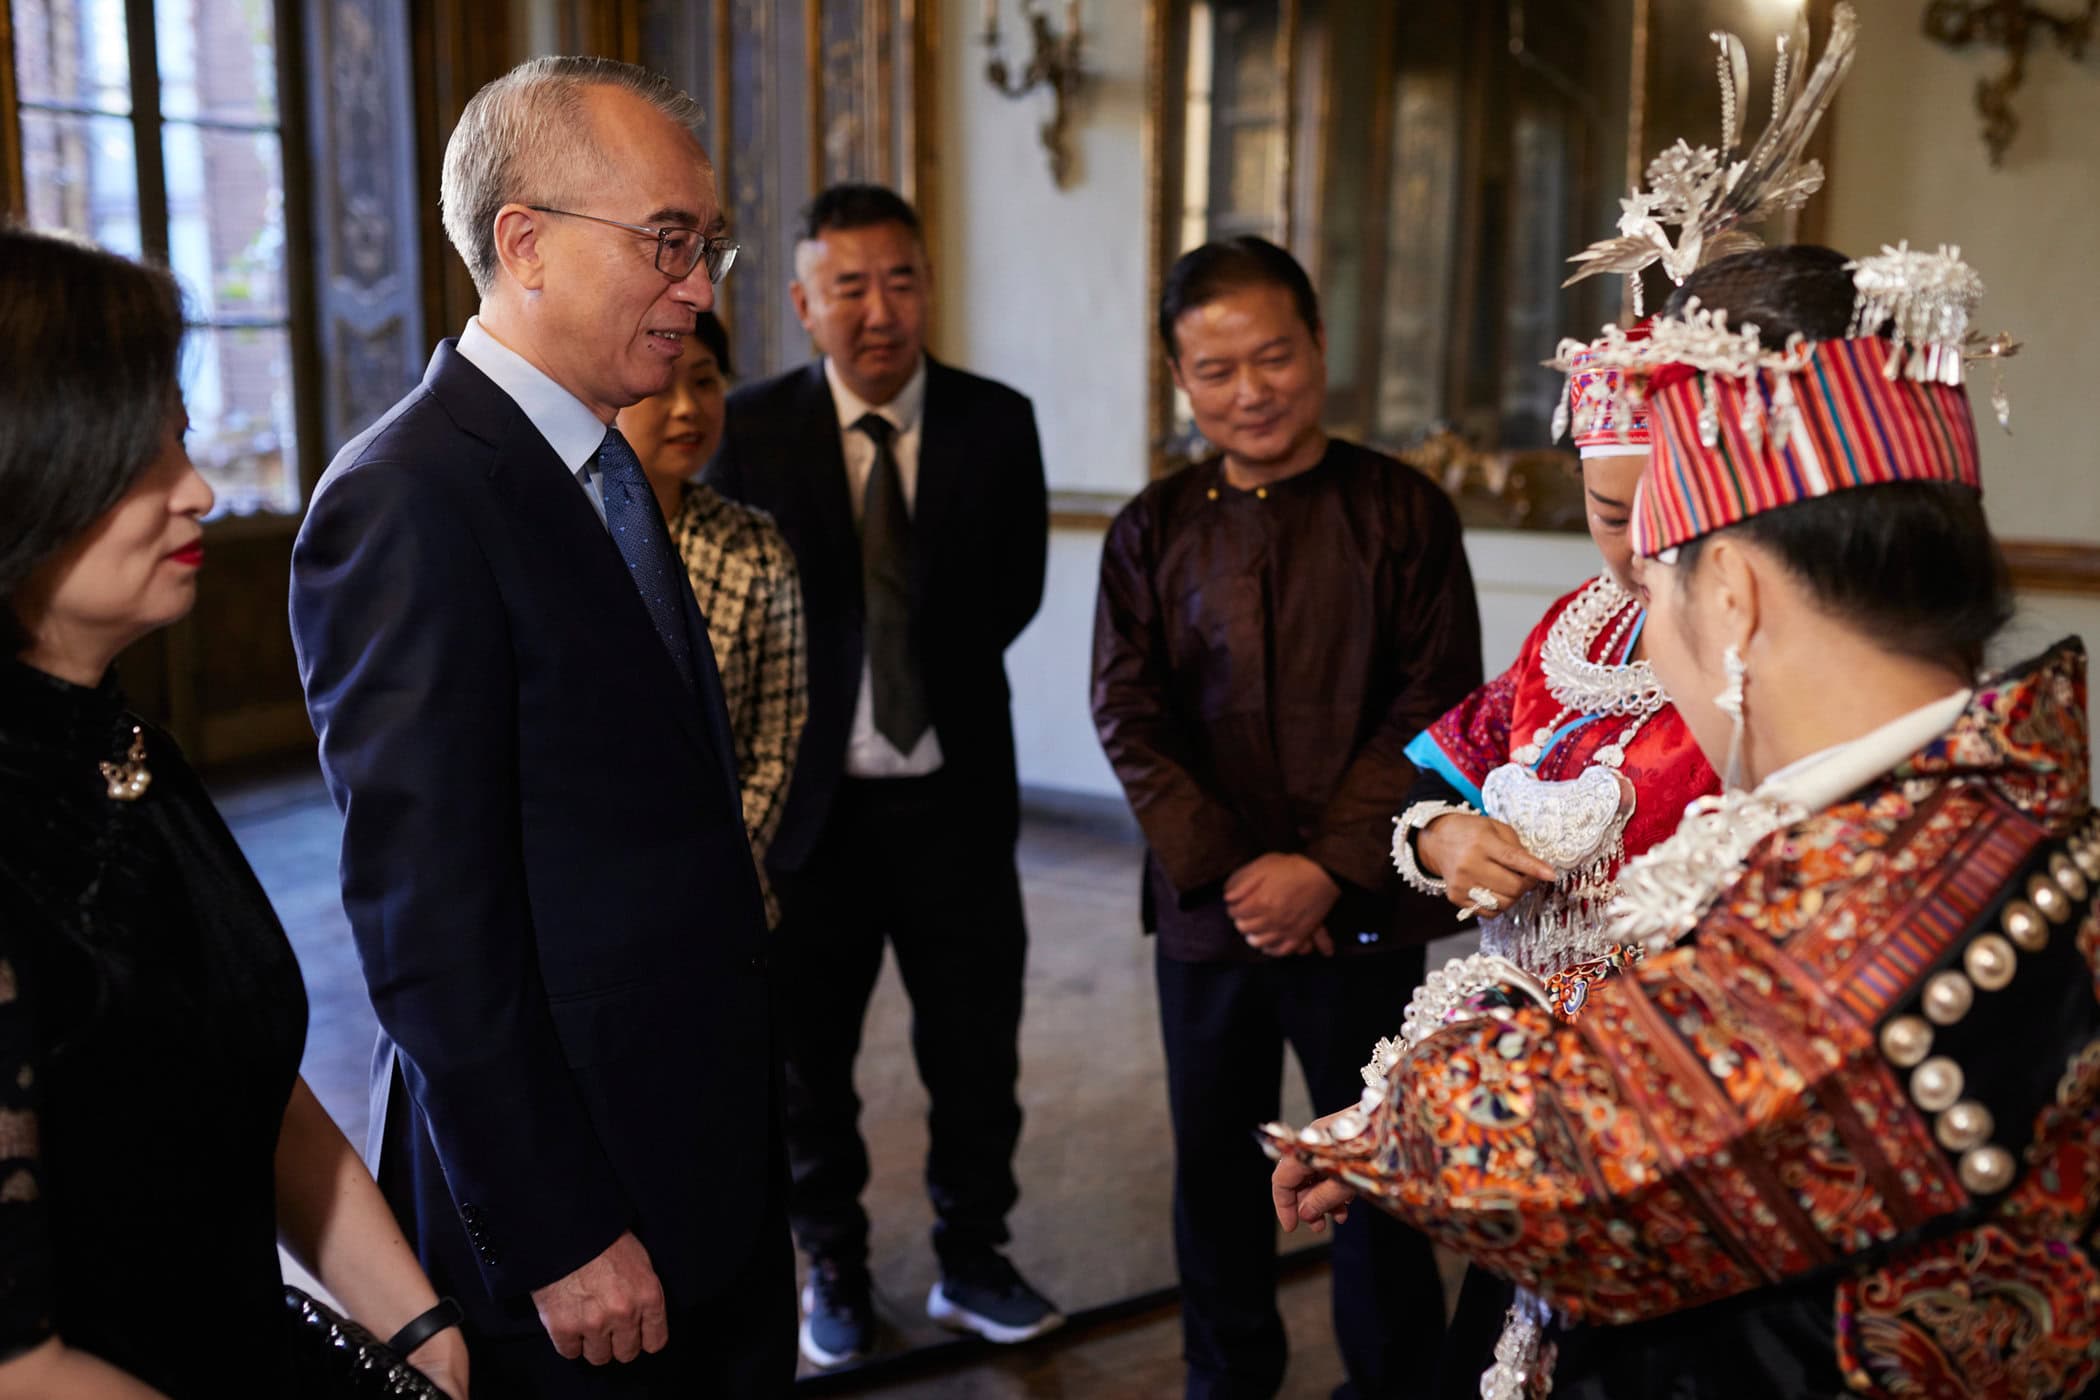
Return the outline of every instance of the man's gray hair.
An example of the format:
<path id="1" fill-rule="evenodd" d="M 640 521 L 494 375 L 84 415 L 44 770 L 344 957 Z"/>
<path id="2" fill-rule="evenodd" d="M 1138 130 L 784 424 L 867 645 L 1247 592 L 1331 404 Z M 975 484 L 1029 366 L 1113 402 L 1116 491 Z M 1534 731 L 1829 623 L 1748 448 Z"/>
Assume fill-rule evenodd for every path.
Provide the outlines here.
<path id="1" fill-rule="evenodd" d="M 507 202 L 562 205 L 571 193 L 565 188 L 598 152 L 584 104 L 585 89 L 601 86 L 621 89 L 643 99 L 683 129 L 694 130 L 703 118 L 699 104 L 661 75 L 634 65 L 597 57 L 547 56 L 525 62 L 480 89 L 466 106 L 446 148 L 441 179 L 441 210 L 446 233 L 466 264 L 478 292 L 486 297 L 494 285 L 499 267 L 494 238 L 494 217 Z"/>

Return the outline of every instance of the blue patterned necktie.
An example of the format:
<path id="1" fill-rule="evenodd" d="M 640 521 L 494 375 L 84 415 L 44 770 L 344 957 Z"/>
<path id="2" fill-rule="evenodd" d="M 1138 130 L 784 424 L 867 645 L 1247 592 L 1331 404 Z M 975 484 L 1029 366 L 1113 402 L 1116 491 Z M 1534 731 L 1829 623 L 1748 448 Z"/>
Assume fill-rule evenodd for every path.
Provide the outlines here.
<path id="1" fill-rule="evenodd" d="M 650 618 L 688 689 L 697 692 L 698 688 L 691 643 L 686 628 L 681 591 L 690 588 L 689 580 L 674 548 L 659 505 L 633 450 L 616 428 L 609 429 L 596 457 L 607 528 L 630 570 L 630 574 Z"/>

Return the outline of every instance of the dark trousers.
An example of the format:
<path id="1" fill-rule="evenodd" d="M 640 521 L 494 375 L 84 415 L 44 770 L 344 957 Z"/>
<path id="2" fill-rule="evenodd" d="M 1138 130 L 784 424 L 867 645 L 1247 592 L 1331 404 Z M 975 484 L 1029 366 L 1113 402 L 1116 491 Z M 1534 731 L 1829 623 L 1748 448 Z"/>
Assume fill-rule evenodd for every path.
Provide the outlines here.
<path id="1" fill-rule="evenodd" d="M 934 1246 L 945 1263 L 1007 1242 L 1006 1216 L 1019 1195 L 1011 1164 L 1023 1121 L 1015 1090 L 1027 934 L 1012 844 L 984 832 L 943 774 L 925 778 L 843 781 L 821 842 L 803 869 L 776 879 L 783 912 L 775 947 L 782 960 L 779 1018 L 786 1042 L 786 1125 L 792 1180 L 790 1213 L 797 1240 L 813 1258 L 858 1262 L 866 1257 L 868 1220 L 859 1198 L 870 1176 L 853 1076 L 867 1007 L 889 941 L 912 1007 L 912 1050 L 930 1101 L 927 1183 L 936 1215 Z"/>
<path id="2" fill-rule="evenodd" d="M 519 1337 L 469 1338 L 472 1393 L 502 1400 L 688 1400 L 699 1395 L 734 1400 L 767 1400 L 791 1394 L 796 1366 L 798 1312 L 794 1296 L 794 1264 L 784 1220 L 784 1191 L 776 1190 L 762 1206 L 769 1216 L 758 1245 L 739 1277 L 714 1298 L 673 1311 L 668 1320 L 669 1343 L 659 1352 L 601 1366 L 560 1357 L 544 1333 Z"/>
<path id="3" fill-rule="evenodd" d="M 1268 1400 L 1281 1386 L 1288 1349 L 1277 1305 L 1276 1223 L 1270 1204 L 1270 1164 L 1253 1137 L 1253 1128 L 1278 1116 L 1286 1042 L 1298 1055 L 1316 1113 L 1323 1115 L 1357 1101 L 1363 1086 L 1359 1070 L 1379 1038 L 1395 1034 L 1424 964 L 1420 949 L 1405 949 L 1354 958 L 1295 957 L 1257 962 L 1181 962 L 1162 956 L 1156 961 L 1176 1152 L 1174 1222 L 1190 1400 Z M 1360 1397 L 1432 1396 L 1444 1318 L 1442 1288 L 1427 1238 L 1376 1209 L 1359 1207 L 1333 1235 L 1333 1323 L 1351 1383 L 1339 1394 Z"/>

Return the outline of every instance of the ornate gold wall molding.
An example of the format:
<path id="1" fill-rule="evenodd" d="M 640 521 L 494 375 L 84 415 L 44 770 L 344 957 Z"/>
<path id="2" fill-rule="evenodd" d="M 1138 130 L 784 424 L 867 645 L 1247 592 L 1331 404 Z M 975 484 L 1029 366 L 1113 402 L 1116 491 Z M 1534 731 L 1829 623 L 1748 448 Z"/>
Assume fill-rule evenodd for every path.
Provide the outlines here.
<path id="1" fill-rule="evenodd" d="M 1168 181 L 1179 161 L 1178 108 L 1170 129 L 1169 74 L 1179 71 L 1185 60 L 1182 33 L 1177 21 L 1182 0 L 1146 0 L 1146 48 L 1145 107 L 1141 132 L 1148 227 L 1147 307 L 1160 305 L 1165 274 L 1177 253 L 1178 211 Z M 1153 318 L 1147 315 L 1148 385 L 1145 433 L 1150 476 L 1157 478 L 1169 470 L 1166 448 L 1172 428 L 1172 397 L 1174 390 L 1167 358 L 1150 329 Z"/>
<path id="2" fill-rule="evenodd" d="M 2000 542 L 2014 586 L 2017 590 L 2100 597 L 2100 546 L 2073 542 L 2030 539 L 2007 539 Z"/>
<path id="3" fill-rule="evenodd" d="M 1959 51 L 1977 43 L 2005 49 L 2009 59 L 1997 76 L 1978 79 L 1974 102 L 1983 121 L 1983 135 L 1993 167 L 2000 166 L 2021 124 L 2012 107 L 2012 97 L 2024 83 L 2029 52 L 2052 39 L 2073 63 L 2081 63 L 2100 17 L 2100 0 L 2083 0 L 2083 12 L 2060 14 L 2023 0 L 1932 0 L 1925 9 L 1924 30 L 1930 38 Z"/>
<path id="4" fill-rule="evenodd" d="M 26 209 L 23 181 L 23 163 L 15 80 L 15 71 L 11 6 L 0 4 L 0 215 L 20 216 Z"/>
<path id="5" fill-rule="evenodd" d="M 319 390 L 320 468 L 341 444 L 374 420 L 418 379 L 427 354 L 424 262 L 441 259 L 457 262 L 441 235 L 434 245 L 422 244 L 421 205 L 417 164 L 410 18 L 407 0 L 306 0 L 303 10 L 310 159 L 305 163 L 314 211 L 314 309 L 318 342 L 326 368 Z"/>

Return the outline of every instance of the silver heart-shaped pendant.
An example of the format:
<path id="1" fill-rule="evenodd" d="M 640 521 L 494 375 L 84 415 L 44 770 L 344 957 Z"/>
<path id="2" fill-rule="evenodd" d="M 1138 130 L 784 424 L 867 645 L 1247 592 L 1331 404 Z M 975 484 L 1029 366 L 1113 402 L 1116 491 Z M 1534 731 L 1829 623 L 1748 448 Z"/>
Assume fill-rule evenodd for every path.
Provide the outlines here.
<path id="1" fill-rule="evenodd" d="M 1490 771 L 1481 787 L 1484 812 L 1509 825 L 1529 852 L 1564 872 L 1578 868 L 1603 850 L 1634 810 L 1635 795 L 1631 781 L 1612 768 L 1593 764 L 1572 780 L 1546 781 L 1521 764 L 1509 763 Z"/>

